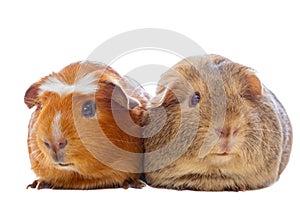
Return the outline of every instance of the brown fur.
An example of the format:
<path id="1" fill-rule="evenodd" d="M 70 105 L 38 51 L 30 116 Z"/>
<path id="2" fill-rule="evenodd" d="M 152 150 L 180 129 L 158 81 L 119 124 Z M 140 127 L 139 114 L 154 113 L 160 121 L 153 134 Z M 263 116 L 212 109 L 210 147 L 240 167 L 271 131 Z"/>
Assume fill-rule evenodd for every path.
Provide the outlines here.
<path id="1" fill-rule="evenodd" d="M 145 186 L 139 179 L 142 163 L 142 158 L 141 154 L 143 150 L 141 137 L 141 133 L 143 122 L 140 117 L 144 112 L 143 106 L 138 106 L 131 108 L 126 107 L 129 96 L 124 92 L 123 88 L 129 88 L 133 91 L 134 87 L 124 80 L 119 85 L 121 78 L 114 70 L 107 66 L 88 62 L 81 63 L 77 62 L 66 67 L 58 73 L 54 73 L 33 84 L 27 91 L 25 95 L 25 102 L 29 108 L 36 106 L 29 125 L 28 142 L 28 148 L 32 169 L 39 178 L 27 187 L 37 188 L 82 189 L 91 189 L 115 187 L 121 187 L 128 188 L 129 185 L 139 188 Z M 85 75 L 94 72 L 98 72 L 99 76 L 98 81 L 99 88 L 94 94 L 88 95 L 77 93 L 73 93 L 61 96 L 54 92 L 44 92 L 39 95 L 39 87 L 50 77 L 56 77 L 60 80 L 70 85 L 74 83 L 79 75 Z M 62 132 L 60 136 L 62 141 L 66 140 L 67 144 L 65 148 L 59 151 L 63 159 L 64 163 L 72 163 L 68 166 L 60 166 L 51 156 L 51 152 L 43 142 L 47 140 L 51 144 L 56 142 L 52 125 L 56 112 L 60 112 L 61 117 L 60 124 Z M 95 100 L 97 108 L 96 117 L 90 118 L 82 117 L 81 110 L 82 104 L 87 100 Z M 141 96 L 138 91 L 133 94 L 144 106 L 148 96 Z M 117 92 L 116 99 L 112 99 L 112 93 L 115 88 Z M 120 152 L 117 148 L 122 149 L 125 153 Z M 120 128 L 119 125 L 126 128 L 126 130 Z M 126 154 L 127 151 L 135 154 Z"/>
<path id="2" fill-rule="evenodd" d="M 177 64 L 162 76 L 157 89 L 157 95 L 151 101 L 149 108 L 150 121 L 144 133 L 145 163 L 146 181 L 153 187 L 213 191 L 257 189 L 269 186 L 278 179 L 288 162 L 292 144 L 292 130 L 290 122 L 283 107 L 271 91 L 261 84 L 258 78 L 251 69 L 233 62 L 226 58 L 216 55 L 209 55 L 205 56 L 193 57 L 185 59 Z M 189 100 L 196 90 L 201 96 L 199 104 L 195 107 L 189 106 Z"/>

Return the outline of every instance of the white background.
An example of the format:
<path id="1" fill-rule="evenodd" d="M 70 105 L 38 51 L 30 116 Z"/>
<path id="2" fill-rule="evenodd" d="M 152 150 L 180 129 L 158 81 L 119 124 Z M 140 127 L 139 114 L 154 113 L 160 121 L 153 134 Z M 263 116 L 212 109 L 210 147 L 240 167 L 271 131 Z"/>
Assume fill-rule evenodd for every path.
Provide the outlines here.
<path id="1" fill-rule="evenodd" d="M 221 1 L 193 1 L 185 0 L 180 2 L 172 1 L 116 1 L 112 0 L 105 2 L 97 1 L 50 1 L 46 3 L 41 1 L 12 1 L 0 2 L 0 22 L 1 90 L 1 133 L 0 146 L 1 150 L 0 191 L 1 199 L 5 196 L 12 199 L 16 196 L 26 199 L 60 199 L 64 198 L 97 199 L 109 198 L 130 199 L 185 198 L 202 199 L 206 198 L 215 199 L 274 199 L 297 198 L 300 166 L 299 151 L 299 118 L 300 114 L 299 103 L 299 34 L 300 15 L 298 1 Z M 26 190 L 25 186 L 34 180 L 35 176 L 31 170 L 27 150 L 27 125 L 32 111 L 27 109 L 23 101 L 23 96 L 27 88 L 41 77 L 58 70 L 70 63 L 85 59 L 101 43 L 118 34 L 138 28 L 161 28 L 176 31 L 190 38 L 202 46 L 207 53 L 217 53 L 257 70 L 263 83 L 273 91 L 284 105 L 292 121 L 294 132 L 294 144 L 290 163 L 277 183 L 268 188 L 257 191 L 212 193 L 208 192 L 178 191 L 155 189 L 148 187 L 141 190 L 131 189 L 126 190 L 120 189 L 81 191 Z M 176 64 L 170 61 L 169 66 Z M 133 67 L 135 61 L 131 60 Z"/>

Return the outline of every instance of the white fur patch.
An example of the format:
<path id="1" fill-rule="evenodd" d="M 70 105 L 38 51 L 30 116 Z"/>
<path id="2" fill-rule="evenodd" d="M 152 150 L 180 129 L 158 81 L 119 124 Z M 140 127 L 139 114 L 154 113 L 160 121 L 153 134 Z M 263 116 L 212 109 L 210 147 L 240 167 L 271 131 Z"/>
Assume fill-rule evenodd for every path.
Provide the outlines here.
<path id="1" fill-rule="evenodd" d="M 86 75 L 77 79 L 74 84 L 70 85 L 57 79 L 57 77 L 53 76 L 48 78 L 39 88 L 39 94 L 41 94 L 45 92 L 53 92 L 58 94 L 62 96 L 63 95 L 67 95 L 76 92 L 83 94 L 94 94 L 98 88 L 98 84 L 97 83 L 98 79 L 95 72 L 87 74 Z"/>
<path id="2" fill-rule="evenodd" d="M 61 115 L 59 111 L 54 117 L 52 124 L 53 136 L 55 140 L 60 140 L 62 134 L 61 132 L 61 128 L 60 123 Z"/>
<path id="3" fill-rule="evenodd" d="M 90 64 L 91 63 L 96 65 L 107 66 L 105 63 L 94 60 L 83 60 L 79 63 L 82 64 Z"/>

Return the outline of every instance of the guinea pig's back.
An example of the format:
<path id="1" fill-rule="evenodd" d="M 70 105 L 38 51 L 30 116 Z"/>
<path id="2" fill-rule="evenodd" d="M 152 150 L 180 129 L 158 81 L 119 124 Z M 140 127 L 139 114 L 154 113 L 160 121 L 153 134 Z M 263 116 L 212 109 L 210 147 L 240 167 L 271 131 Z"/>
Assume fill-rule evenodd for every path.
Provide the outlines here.
<path id="1" fill-rule="evenodd" d="M 292 127 L 289 118 L 285 109 L 281 103 L 274 94 L 270 90 L 265 87 L 264 86 L 264 91 L 268 99 L 269 99 L 273 106 L 272 106 L 277 114 L 277 116 L 281 126 L 282 136 L 282 151 L 281 160 L 279 168 L 279 172 L 278 175 L 280 175 L 285 168 L 289 160 L 290 155 L 292 146 L 292 142 L 293 138 L 292 133 Z"/>

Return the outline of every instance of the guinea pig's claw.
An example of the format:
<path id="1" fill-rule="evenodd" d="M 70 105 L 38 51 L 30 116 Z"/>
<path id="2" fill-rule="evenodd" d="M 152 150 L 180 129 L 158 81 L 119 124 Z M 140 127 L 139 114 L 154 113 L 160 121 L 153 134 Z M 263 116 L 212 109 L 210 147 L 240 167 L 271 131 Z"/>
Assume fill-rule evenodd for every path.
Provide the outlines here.
<path id="1" fill-rule="evenodd" d="M 52 188 L 51 184 L 48 183 L 44 181 L 39 180 L 35 180 L 34 182 L 33 180 L 33 183 L 28 185 L 26 188 L 26 189 L 30 188 L 34 188 L 35 190 L 35 188 L 39 190 L 40 189 L 48 189 Z"/>
<path id="2" fill-rule="evenodd" d="M 36 188 L 36 187 L 38 184 L 38 180 L 35 180 L 35 182 L 34 180 L 32 184 L 27 185 L 26 189 L 31 188 Z"/>
<path id="3" fill-rule="evenodd" d="M 141 189 L 146 186 L 146 184 L 140 180 L 136 180 L 130 179 L 132 180 L 125 180 L 123 184 L 123 188 L 126 189 L 128 189 L 130 187 L 138 189 Z"/>

